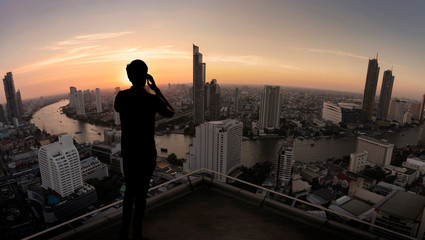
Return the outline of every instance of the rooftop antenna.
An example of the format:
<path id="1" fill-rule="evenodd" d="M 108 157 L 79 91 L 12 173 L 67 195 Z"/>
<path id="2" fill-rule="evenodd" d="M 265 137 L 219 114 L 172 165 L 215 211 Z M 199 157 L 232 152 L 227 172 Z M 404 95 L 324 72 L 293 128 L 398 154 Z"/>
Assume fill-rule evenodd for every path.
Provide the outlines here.
<path id="1" fill-rule="evenodd" d="M 393 65 L 391 68 L 391 72 L 393 72 Z"/>
<path id="2" fill-rule="evenodd" d="M 376 60 L 378 60 L 378 53 L 377 51 Z"/>

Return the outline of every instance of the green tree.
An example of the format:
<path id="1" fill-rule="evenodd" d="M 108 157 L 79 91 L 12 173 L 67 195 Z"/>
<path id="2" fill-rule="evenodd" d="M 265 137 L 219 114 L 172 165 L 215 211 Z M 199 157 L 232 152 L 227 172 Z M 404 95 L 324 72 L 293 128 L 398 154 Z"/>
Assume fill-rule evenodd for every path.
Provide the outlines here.
<path id="1" fill-rule="evenodd" d="M 167 158 L 167 161 L 172 164 L 178 166 L 183 166 L 183 162 L 184 160 L 182 157 L 181 159 L 177 158 L 176 154 L 175 153 L 171 153 Z"/>

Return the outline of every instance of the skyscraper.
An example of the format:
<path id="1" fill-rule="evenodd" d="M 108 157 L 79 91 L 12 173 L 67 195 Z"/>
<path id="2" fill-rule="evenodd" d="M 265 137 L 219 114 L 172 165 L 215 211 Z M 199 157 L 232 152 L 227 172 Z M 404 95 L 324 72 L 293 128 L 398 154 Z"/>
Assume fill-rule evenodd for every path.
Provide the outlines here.
<path id="1" fill-rule="evenodd" d="M 102 111 L 102 104 L 101 93 L 99 88 L 96 88 L 95 91 L 95 97 L 96 107 L 97 113 L 101 113 Z"/>
<path id="2" fill-rule="evenodd" d="M 222 121 L 205 122 L 196 127 L 196 135 L 193 140 L 193 144 L 189 148 L 189 152 L 186 157 L 186 161 L 183 166 L 184 170 L 193 171 L 202 168 L 207 168 L 227 175 L 229 172 L 240 164 L 241 156 L 242 131 L 243 127 L 242 123 L 236 120 L 231 119 L 227 119 Z M 218 176 L 218 180 L 224 182 L 225 178 Z"/>
<path id="3" fill-rule="evenodd" d="M 63 197 L 69 196 L 75 192 L 75 190 L 83 186 L 83 182 L 81 170 L 79 153 L 73 143 L 72 135 L 68 134 L 58 136 L 60 141 L 46 145 L 40 147 L 38 157 L 42 182 L 42 187 L 45 189 L 52 189 Z"/>
<path id="4" fill-rule="evenodd" d="M 24 113 L 23 110 L 23 104 L 22 102 L 21 93 L 19 89 L 18 90 L 16 93 L 16 97 L 18 106 L 18 110 L 19 110 L 21 117 L 23 113 Z"/>
<path id="5" fill-rule="evenodd" d="M 3 106 L 4 105 L 0 104 L 0 122 L 5 122 L 6 120 Z"/>
<path id="6" fill-rule="evenodd" d="M 261 103 L 259 117 L 259 126 L 261 131 L 279 129 L 280 119 L 281 97 L 282 98 L 279 86 L 273 86 L 265 85 L 261 98 Z"/>
<path id="7" fill-rule="evenodd" d="M 204 109 L 204 91 L 206 72 L 206 64 L 202 62 L 202 55 L 199 51 L 199 47 L 193 45 L 193 97 L 194 107 L 193 105 L 194 111 L 194 125 L 196 126 L 204 122 L 204 114 L 205 116 Z"/>
<path id="8" fill-rule="evenodd" d="M 83 93 L 80 89 L 77 93 L 76 104 L 76 114 L 79 115 L 85 115 L 85 103 Z"/>
<path id="9" fill-rule="evenodd" d="M 392 92 L 394 80 L 395 77 L 392 74 L 392 70 L 388 70 L 384 72 L 383 80 L 381 88 L 379 103 L 378 105 L 377 118 L 383 119 L 387 119 L 389 108 Z"/>
<path id="10" fill-rule="evenodd" d="M 378 64 L 377 58 L 375 59 L 369 59 L 368 69 L 366 79 L 364 92 L 363 99 L 362 108 L 361 121 L 367 121 L 371 120 L 373 107 L 374 105 L 378 79 L 380 67 L 379 69 Z"/>
<path id="11" fill-rule="evenodd" d="M 3 80 L 6 99 L 6 109 L 9 122 L 13 122 L 13 118 L 18 118 L 16 119 L 21 120 L 21 115 L 19 111 L 14 83 L 12 73 L 8 72 L 5 76 Z"/>
<path id="12" fill-rule="evenodd" d="M 70 106 L 75 108 L 77 103 L 77 89 L 75 87 L 71 86 L 70 88 L 69 103 Z"/>
<path id="13" fill-rule="evenodd" d="M 211 121 L 219 120 L 220 100 L 221 95 L 220 92 L 220 88 L 218 84 L 216 79 L 212 79 L 211 83 L 207 83 L 206 82 L 204 94 L 205 92 L 205 112 L 208 120 Z"/>

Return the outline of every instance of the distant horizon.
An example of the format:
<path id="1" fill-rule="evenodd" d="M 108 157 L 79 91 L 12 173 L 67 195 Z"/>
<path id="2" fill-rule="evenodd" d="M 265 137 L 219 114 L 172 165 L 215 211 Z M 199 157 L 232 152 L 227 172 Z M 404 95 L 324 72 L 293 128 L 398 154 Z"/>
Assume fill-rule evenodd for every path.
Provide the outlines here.
<path id="1" fill-rule="evenodd" d="M 193 71 L 192 44 L 197 45 L 206 65 L 206 79 L 217 79 L 220 84 L 264 84 L 348 92 L 364 92 L 368 60 L 379 56 L 380 73 L 378 79 L 377 95 L 381 88 L 383 72 L 391 68 L 395 77 L 392 97 L 420 99 L 425 92 L 425 69 L 422 65 L 425 60 L 425 51 L 423 43 L 425 32 L 421 23 L 425 22 L 425 1 L 411 1 L 407 4 L 396 0 L 379 1 L 291 0 L 272 2 L 259 2 L 254 0 L 214 1 L 197 1 L 191 0 L 180 2 L 168 0 L 157 2 L 126 1 L 125 3 L 94 0 L 89 2 L 78 0 L 70 2 L 41 0 L 36 2 L 17 0 L 0 2 L 0 26 L 4 37 L 0 46 L 0 74 L 13 73 L 16 91 L 20 88 L 23 100 L 65 91 L 72 85 L 86 90 L 100 87 L 129 86 L 124 67 L 134 59 L 141 59 L 145 61 L 158 84 L 191 82 Z M 0 101 L 5 102 L 4 92 L 0 88 Z"/>
<path id="2" fill-rule="evenodd" d="M 286 86 L 278 85 L 282 88 L 295 89 L 300 89 L 319 91 L 325 91 L 338 93 L 342 93 L 359 95 L 363 95 L 363 93 L 361 92 L 356 92 L 342 91 L 326 89 L 314 88 L 301 87 L 291 86 Z M 265 86 L 266 85 L 273 85 L 271 84 L 237 84 L 227 83 L 221 84 L 218 82 L 219 85 L 227 87 L 244 87 L 242 86 L 261 88 Z M 69 94 L 69 92 L 65 92 L 61 93 L 57 93 L 49 95 L 40 96 L 32 98 L 26 98 L 22 100 L 24 101 L 36 100 L 42 97 L 47 97 L 47 98 L 56 96 L 65 95 Z M 392 99 L 398 99 L 407 100 L 411 102 L 421 102 L 420 100 L 416 99 L 401 97 L 392 97 Z M 101 92 L 104 90 L 113 92 L 115 89 L 115 87 L 111 87 L 109 88 L 100 88 Z M 170 83 L 173 84 L 181 84 L 189 86 L 193 84 L 191 83 Z M 168 83 L 164 84 L 158 84 L 159 87 L 167 87 Z M 375 95 L 375 102 L 377 102 L 379 98 L 379 95 Z M 88 89 L 79 89 L 78 87 L 74 86 L 78 90 L 82 90 L 83 91 Z M 128 88 L 122 88 L 120 85 L 120 90 L 123 90 Z M 0 102 L 3 106 L 7 102 Z M 94 90 L 94 88 L 92 89 L 89 88 L 89 90 Z M 129 89 L 132 86 L 128 86 Z"/>

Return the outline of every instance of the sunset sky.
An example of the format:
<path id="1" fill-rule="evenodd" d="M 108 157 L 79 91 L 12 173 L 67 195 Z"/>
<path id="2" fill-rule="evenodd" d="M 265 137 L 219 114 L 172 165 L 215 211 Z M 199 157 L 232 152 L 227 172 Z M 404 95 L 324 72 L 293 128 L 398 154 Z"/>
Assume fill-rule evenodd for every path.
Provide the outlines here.
<path id="1" fill-rule="evenodd" d="M 393 68 L 395 78 L 393 96 L 418 100 L 425 91 L 425 0 L 358 0 L 354 1 L 338 0 L 300 0 L 282 1 L 237 0 L 209 1 L 195 0 L 167 1 L 163 0 L 111 1 L 78 0 L 66 1 L 57 0 L 47 1 L 0 0 L 0 73 L 2 78 L 8 72 L 13 72 L 16 90 L 20 88 L 23 99 L 68 92 L 71 85 L 78 89 L 109 88 L 120 86 L 124 88 L 129 86 L 125 71 L 126 64 L 137 58 L 143 59 L 149 66 L 149 71 L 159 83 L 192 83 L 192 44 L 199 46 L 207 67 L 207 80 L 214 78 L 221 84 L 267 84 L 361 92 L 364 88 L 368 59 L 374 58 L 379 51 L 380 73 L 377 92 L 379 94 L 384 70 Z M 0 102 L 5 102 L 3 84 L 0 84 Z"/>

